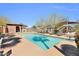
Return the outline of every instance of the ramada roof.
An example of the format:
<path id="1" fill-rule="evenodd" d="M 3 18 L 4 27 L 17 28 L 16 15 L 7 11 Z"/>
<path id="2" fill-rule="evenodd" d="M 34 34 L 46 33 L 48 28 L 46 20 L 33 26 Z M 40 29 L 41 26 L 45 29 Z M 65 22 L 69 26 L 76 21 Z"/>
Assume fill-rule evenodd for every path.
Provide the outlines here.
<path id="1" fill-rule="evenodd" d="M 22 26 L 22 24 L 7 24 L 5 25 L 17 26 Z"/>
<path id="2" fill-rule="evenodd" d="M 7 24 L 5 25 L 16 26 L 23 26 L 27 27 L 27 25 L 19 24 Z"/>
<path id="3" fill-rule="evenodd" d="M 79 22 L 70 22 L 72 21 L 68 22 L 68 24 L 79 24 Z"/>

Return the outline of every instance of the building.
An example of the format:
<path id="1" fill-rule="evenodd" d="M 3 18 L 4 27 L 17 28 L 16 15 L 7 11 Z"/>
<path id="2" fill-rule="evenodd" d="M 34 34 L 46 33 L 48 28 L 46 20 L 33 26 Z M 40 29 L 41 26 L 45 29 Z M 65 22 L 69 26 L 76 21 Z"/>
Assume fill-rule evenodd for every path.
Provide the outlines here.
<path id="1" fill-rule="evenodd" d="M 0 26 L 0 33 L 10 33 L 23 32 L 26 28 L 27 26 L 20 24 L 7 24 L 3 26 Z"/>
<path id="2" fill-rule="evenodd" d="M 75 29 L 75 25 L 79 24 L 79 22 L 67 22 L 69 23 L 65 22 L 63 26 L 59 27 L 58 29 L 58 31 L 59 29 L 58 34 L 62 33 L 61 34 L 69 32 L 74 32 L 76 28 Z"/>

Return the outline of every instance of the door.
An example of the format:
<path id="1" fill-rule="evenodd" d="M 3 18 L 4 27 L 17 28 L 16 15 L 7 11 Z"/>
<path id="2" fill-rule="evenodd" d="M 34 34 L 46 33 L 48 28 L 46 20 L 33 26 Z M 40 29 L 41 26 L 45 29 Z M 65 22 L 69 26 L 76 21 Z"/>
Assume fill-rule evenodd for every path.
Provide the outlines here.
<path id="1" fill-rule="evenodd" d="M 8 27 L 6 27 L 6 33 L 8 33 Z"/>
<path id="2" fill-rule="evenodd" d="M 19 26 L 16 26 L 16 32 L 20 32 L 20 30 Z"/>

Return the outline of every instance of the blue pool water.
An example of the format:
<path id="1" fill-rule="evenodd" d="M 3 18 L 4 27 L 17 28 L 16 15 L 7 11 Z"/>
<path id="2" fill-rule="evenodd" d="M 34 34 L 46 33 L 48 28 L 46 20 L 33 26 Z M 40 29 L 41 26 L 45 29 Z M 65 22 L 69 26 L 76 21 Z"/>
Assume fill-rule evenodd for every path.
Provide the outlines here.
<path id="1" fill-rule="evenodd" d="M 45 50 L 49 50 L 48 49 L 53 47 L 54 45 L 58 44 L 61 40 L 58 38 L 51 37 L 40 34 L 23 34 L 22 37 L 30 41 L 35 44 L 41 48 Z"/>

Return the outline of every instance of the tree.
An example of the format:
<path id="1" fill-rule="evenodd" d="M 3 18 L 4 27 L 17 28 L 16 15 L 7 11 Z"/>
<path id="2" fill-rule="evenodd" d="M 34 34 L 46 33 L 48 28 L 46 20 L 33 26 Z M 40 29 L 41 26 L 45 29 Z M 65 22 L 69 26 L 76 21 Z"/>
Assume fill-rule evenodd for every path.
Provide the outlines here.
<path id="1" fill-rule="evenodd" d="M 10 21 L 5 17 L 0 17 L 0 26 L 3 25 L 7 25 L 5 24 L 10 23 Z"/>
<path id="2" fill-rule="evenodd" d="M 34 29 L 38 28 L 34 25 L 31 27 Z"/>
<path id="3" fill-rule="evenodd" d="M 79 20 L 76 20 L 77 24 L 75 26 L 75 30 L 76 32 L 79 31 Z"/>
<path id="4" fill-rule="evenodd" d="M 58 14 L 54 14 L 52 15 L 48 15 L 50 16 L 46 19 L 42 19 L 39 21 L 38 21 L 36 25 L 37 25 L 37 27 L 41 28 L 44 32 L 47 31 L 49 31 L 49 33 L 52 29 L 52 33 L 54 29 L 54 33 L 56 31 L 57 33 L 57 28 L 63 25 L 63 21 L 64 23 L 67 19 L 64 17 Z"/>
<path id="5" fill-rule="evenodd" d="M 45 32 L 45 31 L 47 24 L 45 19 L 42 19 L 38 21 L 37 20 L 36 24 L 35 24 L 39 32 Z"/>
<path id="6" fill-rule="evenodd" d="M 78 24 L 75 26 L 76 30 L 75 29 L 76 32 L 79 31 L 79 24 Z"/>

